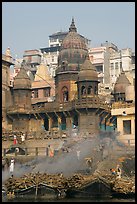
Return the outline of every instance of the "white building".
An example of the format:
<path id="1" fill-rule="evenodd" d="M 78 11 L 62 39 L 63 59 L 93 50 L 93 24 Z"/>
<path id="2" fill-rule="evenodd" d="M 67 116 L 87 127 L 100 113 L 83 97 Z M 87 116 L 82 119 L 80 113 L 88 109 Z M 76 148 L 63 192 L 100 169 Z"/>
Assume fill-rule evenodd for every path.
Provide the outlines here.
<path id="1" fill-rule="evenodd" d="M 118 50 L 117 46 L 112 43 L 106 42 L 102 44 L 101 45 L 100 47 L 90 48 L 89 50 L 89 54 L 91 62 L 93 63 L 97 70 L 100 83 L 99 84 L 99 92 L 104 92 L 102 91 L 108 92 L 112 90 L 117 78 L 120 74 L 122 70 L 126 72 L 132 73 L 133 78 L 135 78 L 135 55 L 130 48 L 119 50 Z"/>
<path id="2" fill-rule="evenodd" d="M 117 78 L 120 74 L 123 68 L 123 71 L 128 72 L 132 72 L 132 66 L 133 68 L 132 61 L 132 50 L 129 48 L 125 49 L 123 49 L 111 54 L 110 59 L 110 75 L 112 87 L 116 81 Z"/>

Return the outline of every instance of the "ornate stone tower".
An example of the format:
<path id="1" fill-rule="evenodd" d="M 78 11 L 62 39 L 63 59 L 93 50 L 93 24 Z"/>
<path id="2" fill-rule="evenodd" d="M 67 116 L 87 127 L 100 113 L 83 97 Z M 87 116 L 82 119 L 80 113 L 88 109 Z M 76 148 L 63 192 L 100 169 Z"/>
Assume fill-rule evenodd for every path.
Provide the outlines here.
<path id="1" fill-rule="evenodd" d="M 16 76 L 14 81 L 13 94 L 13 109 L 14 109 L 16 114 L 13 115 L 14 110 L 10 111 L 12 112 L 12 117 L 14 117 L 13 122 L 13 130 L 22 131 L 28 131 L 29 127 L 29 111 L 31 108 L 31 81 L 22 65 L 22 66 L 19 72 Z"/>
<path id="2" fill-rule="evenodd" d="M 81 107 L 81 109 L 79 109 L 79 126 L 80 131 L 92 133 L 98 133 L 99 129 L 99 117 L 96 113 L 96 108 L 98 107 L 99 109 L 99 103 L 98 105 L 99 100 L 98 95 L 98 76 L 95 68 L 91 63 L 88 55 L 87 54 L 85 61 L 81 67 L 80 71 L 78 75 L 78 79 L 76 83 L 77 85 L 78 93 L 78 97 L 79 101 L 81 104 L 83 103 L 87 104 L 87 108 L 86 109 Z M 90 106 L 90 104 L 93 104 L 93 106 Z M 89 105 L 89 109 L 88 107 Z"/>
<path id="3" fill-rule="evenodd" d="M 78 93 L 78 99 L 90 98 L 95 96 L 98 95 L 98 75 L 95 68 L 91 63 L 88 54 L 85 61 L 81 67 L 80 71 L 78 75 L 77 85 Z"/>
<path id="4" fill-rule="evenodd" d="M 56 71 L 55 81 L 55 85 L 56 89 L 55 90 L 56 100 L 60 102 L 71 101 L 74 99 L 75 99 L 77 91 L 77 87 L 75 83 L 77 81 L 77 77 L 80 67 L 83 63 L 88 52 L 84 39 L 77 33 L 77 30 L 75 26 L 74 19 L 72 19 L 72 22 L 69 29 L 69 33 L 67 35 L 64 39 L 62 43 L 61 50 L 58 59 L 58 67 Z"/>
<path id="5" fill-rule="evenodd" d="M 16 106 L 18 108 L 29 109 L 31 105 L 31 81 L 26 72 L 24 68 L 22 67 L 19 72 L 16 76 L 14 81 L 13 94 L 14 106 Z"/>
<path id="6" fill-rule="evenodd" d="M 114 87 L 114 93 L 113 93 L 115 101 L 117 102 L 118 101 L 125 101 L 125 95 L 126 89 L 130 84 L 131 86 L 131 84 L 123 71 L 122 71 L 119 77 L 118 77 Z"/>

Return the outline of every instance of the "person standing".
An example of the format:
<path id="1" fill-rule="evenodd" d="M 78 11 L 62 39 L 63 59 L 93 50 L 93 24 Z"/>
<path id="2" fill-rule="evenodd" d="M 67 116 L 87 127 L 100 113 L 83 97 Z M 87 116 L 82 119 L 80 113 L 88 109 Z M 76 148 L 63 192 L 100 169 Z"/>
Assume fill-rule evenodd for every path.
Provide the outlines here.
<path id="1" fill-rule="evenodd" d="M 10 162 L 10 167 L 9 171 L 10 169 L 10 174 L 13 175 L 14 170 L 14 166 L 15 162 L 13 157 Z"/>
<path id="2" fill-rule="evenodd" d="M 26 143 L 25 142 L 25 136 L 24 132 L 21 136 L 22 144 Z"/>
<path id="3" fill-rule="evenodd" d="M 48 145 L 48 155 L 49 157 L 53 157 L 54 155 L 54 151 L 52 147 L 50 146 L 52 145 Z"/>
<path id="4" fill-rule="evenodd" d="M 117 178 L 121 178 L 121 175 L 122 171 L 119 165 L 118 164 L 116 170 L 117 174 Z"/>
<path id="5" fill-rule="evenodd" d="M 17 143 L 17 138 L 15 134 L 14 136 L 14 142 L 13 142 L 15 146 Z"/>

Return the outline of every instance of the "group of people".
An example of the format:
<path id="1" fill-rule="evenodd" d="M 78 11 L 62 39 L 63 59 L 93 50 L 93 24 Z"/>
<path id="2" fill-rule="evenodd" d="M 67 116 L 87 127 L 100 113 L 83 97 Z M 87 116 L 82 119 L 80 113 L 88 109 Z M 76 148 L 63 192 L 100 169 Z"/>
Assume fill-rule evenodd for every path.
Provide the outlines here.
<path id="1" fill-rule="evenodd" d="M 2 157 L 3 161 L 2 171 L 3 169 L 3 171 L 7 171 L 8 169 L 10 176 L 13 176 L 14 169 L 15 165 L 15 161 L 13 157 L 12 157 L 10 161 L 9 160 L 8 158 L 4 159 Z"/>
<path id="2" fill-rule="evenodd" d="M 21 141 L 23 145 L 25 141 L 25 135 L 24 132 L 21 136 Z M 17 143 L 17 137 L 18 136 L 14 135 L 14 139 L 13 144 L 16 145 Z"/>
<path id="3" fill-rule="evenodd" d="M 116 169 L 111 168 L 110 170 L 112 174 L 113 175 L 117 175 L 117 178 L 121 178 L 122 171 L 119 165 L 117 165 Z"/>

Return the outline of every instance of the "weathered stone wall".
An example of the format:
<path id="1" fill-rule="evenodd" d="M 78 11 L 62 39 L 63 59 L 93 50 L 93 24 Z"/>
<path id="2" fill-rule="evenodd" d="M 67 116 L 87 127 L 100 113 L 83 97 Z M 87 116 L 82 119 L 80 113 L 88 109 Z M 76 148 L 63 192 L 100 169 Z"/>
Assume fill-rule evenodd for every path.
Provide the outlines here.
<path id="1" fill-rule="evenodd" d="M 97 114 L 96 116 L 94 112 L 88 112 L 87 114 L 83 112 L 83 114 L 82 112 L 79 116 L 79 124 L 80 132 L 85 132 L 85 133 L 87 132 L 92 134 L 93 133 L 98 133 L 99 129 L 99 117 Z"/>

